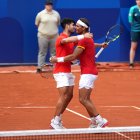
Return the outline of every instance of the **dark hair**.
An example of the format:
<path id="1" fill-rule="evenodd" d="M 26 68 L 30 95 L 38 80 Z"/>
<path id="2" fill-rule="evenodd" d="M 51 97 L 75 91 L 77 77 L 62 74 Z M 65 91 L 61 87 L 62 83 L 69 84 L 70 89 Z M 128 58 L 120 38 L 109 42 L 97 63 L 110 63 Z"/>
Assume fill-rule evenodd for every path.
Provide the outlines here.
<path id="1" fill-rule="evenodd" d="M 90 25 L 89 21 L 85 18 L 80 18 L 81 21 L 85 23 L 88 27 L 86 31 L 89 31 Z"/>
<path id="2" fill-rule="evenodd" d="M 61 21 L 61 25 L 64 30 L 67 23 L 68 25 L 72 23 L 76 24 L 75 23 L 75 21 L 73 19 L 69 18 L 65 18 Z"/>
<path id="3" fill-rule="evenodd" d="M 53 5 L 53 0 L 46 0 L 45 3 L 45 5 Z"/>

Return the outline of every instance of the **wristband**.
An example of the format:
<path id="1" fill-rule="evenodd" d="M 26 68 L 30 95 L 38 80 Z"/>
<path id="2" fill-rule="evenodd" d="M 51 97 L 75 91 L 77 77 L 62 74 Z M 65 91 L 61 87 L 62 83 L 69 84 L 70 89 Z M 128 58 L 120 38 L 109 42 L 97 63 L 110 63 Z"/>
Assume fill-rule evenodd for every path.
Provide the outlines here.
<path id="1" fill-rule="evenodd" d="M 52 57 L 51 58 L 50 56 L 49 61 L 51 61 Z"/>
<path id="2" fill-rule="evenodd" d="M 58 57 L 57 60 L 57 62 L 64 62 L 64 57 Z"/>
<path id="3" fill-rule="evenodd" d="M 77 35 L 78 40 L 80 40 L 84 39 L 84 35 Z"/>

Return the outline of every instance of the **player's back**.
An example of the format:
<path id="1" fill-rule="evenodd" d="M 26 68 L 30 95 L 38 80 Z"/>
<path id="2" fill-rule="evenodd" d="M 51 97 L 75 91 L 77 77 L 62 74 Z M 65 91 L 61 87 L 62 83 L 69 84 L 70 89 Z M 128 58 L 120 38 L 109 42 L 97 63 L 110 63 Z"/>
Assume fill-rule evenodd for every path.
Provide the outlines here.
<path id="1" fill-rule="evenodd" d="M 93 39 L 87 38 L 82 39 L 84 40 L 79 41 L 78 46 L 82 47 L 84 50 L 82 54 L 80 55 L 79 60 L 80 58 L 81 73 L 84 74 L 93 74 L 97 75 L 98 73 L 97 68 L 96 70 L 95 57 L 95 48 Z"/>

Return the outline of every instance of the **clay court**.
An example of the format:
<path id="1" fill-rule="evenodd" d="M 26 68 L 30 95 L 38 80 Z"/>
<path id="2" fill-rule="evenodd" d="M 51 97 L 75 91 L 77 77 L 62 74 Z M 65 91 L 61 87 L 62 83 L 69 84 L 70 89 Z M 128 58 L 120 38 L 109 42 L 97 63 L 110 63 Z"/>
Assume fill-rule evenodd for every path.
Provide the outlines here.
<path id="1" fill-rule="evenodd" d="M 54 79 L 50 78 L 46 79 L 35 73 L 36 67 L 34 66 L 15 66 L 10 67 L 0 67 L 0 80 L 1 78 L 0 87 L 0 131 L 7 130 L 20 130 L 49 129 L 50 120 L 52 119 L 58 97 L 58 93 L 56 88 Z M 101 115 L 108 119 L 110 123 L 108 127 L 134 126 L 140 126 L 140 66 L 138 63 L 134 69 L 129 69 L 127 64 L 120 64 L 115 63 L 110 64 L 104 63 L 106 64 L 98 64 L 99 74 L 98 80 L 96 81 L 94 91 L 93 89 L 92 98 L 95 104 Z M 79 66 L 73 66 L 72 68 L 74 73 L 76 77 L 76 83 L 74 91 L 74 97 L 72 101 L 63 115 L 63 123 L 66 128 L 87 128 L 89 125 L 89 119 L 87 113 L 82 105 L 78 102 L 78 83 L 80 76 L 80 71 Z"/>

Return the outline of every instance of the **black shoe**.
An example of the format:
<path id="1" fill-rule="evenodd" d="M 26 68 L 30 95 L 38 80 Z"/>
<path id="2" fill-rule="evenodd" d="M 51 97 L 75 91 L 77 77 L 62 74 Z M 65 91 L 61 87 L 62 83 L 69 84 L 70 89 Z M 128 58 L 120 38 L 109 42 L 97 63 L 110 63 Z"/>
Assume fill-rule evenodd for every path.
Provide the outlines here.
<path id="1" fill-rule="evenodd" d="M 43 71 L 39 68 L 37 68 L 36 73 L 41 73 Z"/>
<path id="2" fill-rule="evenodd" d="M 134 68 L 134 64 L 132 63 L 130 63 L 129 66 L 129 68 Z"/>

